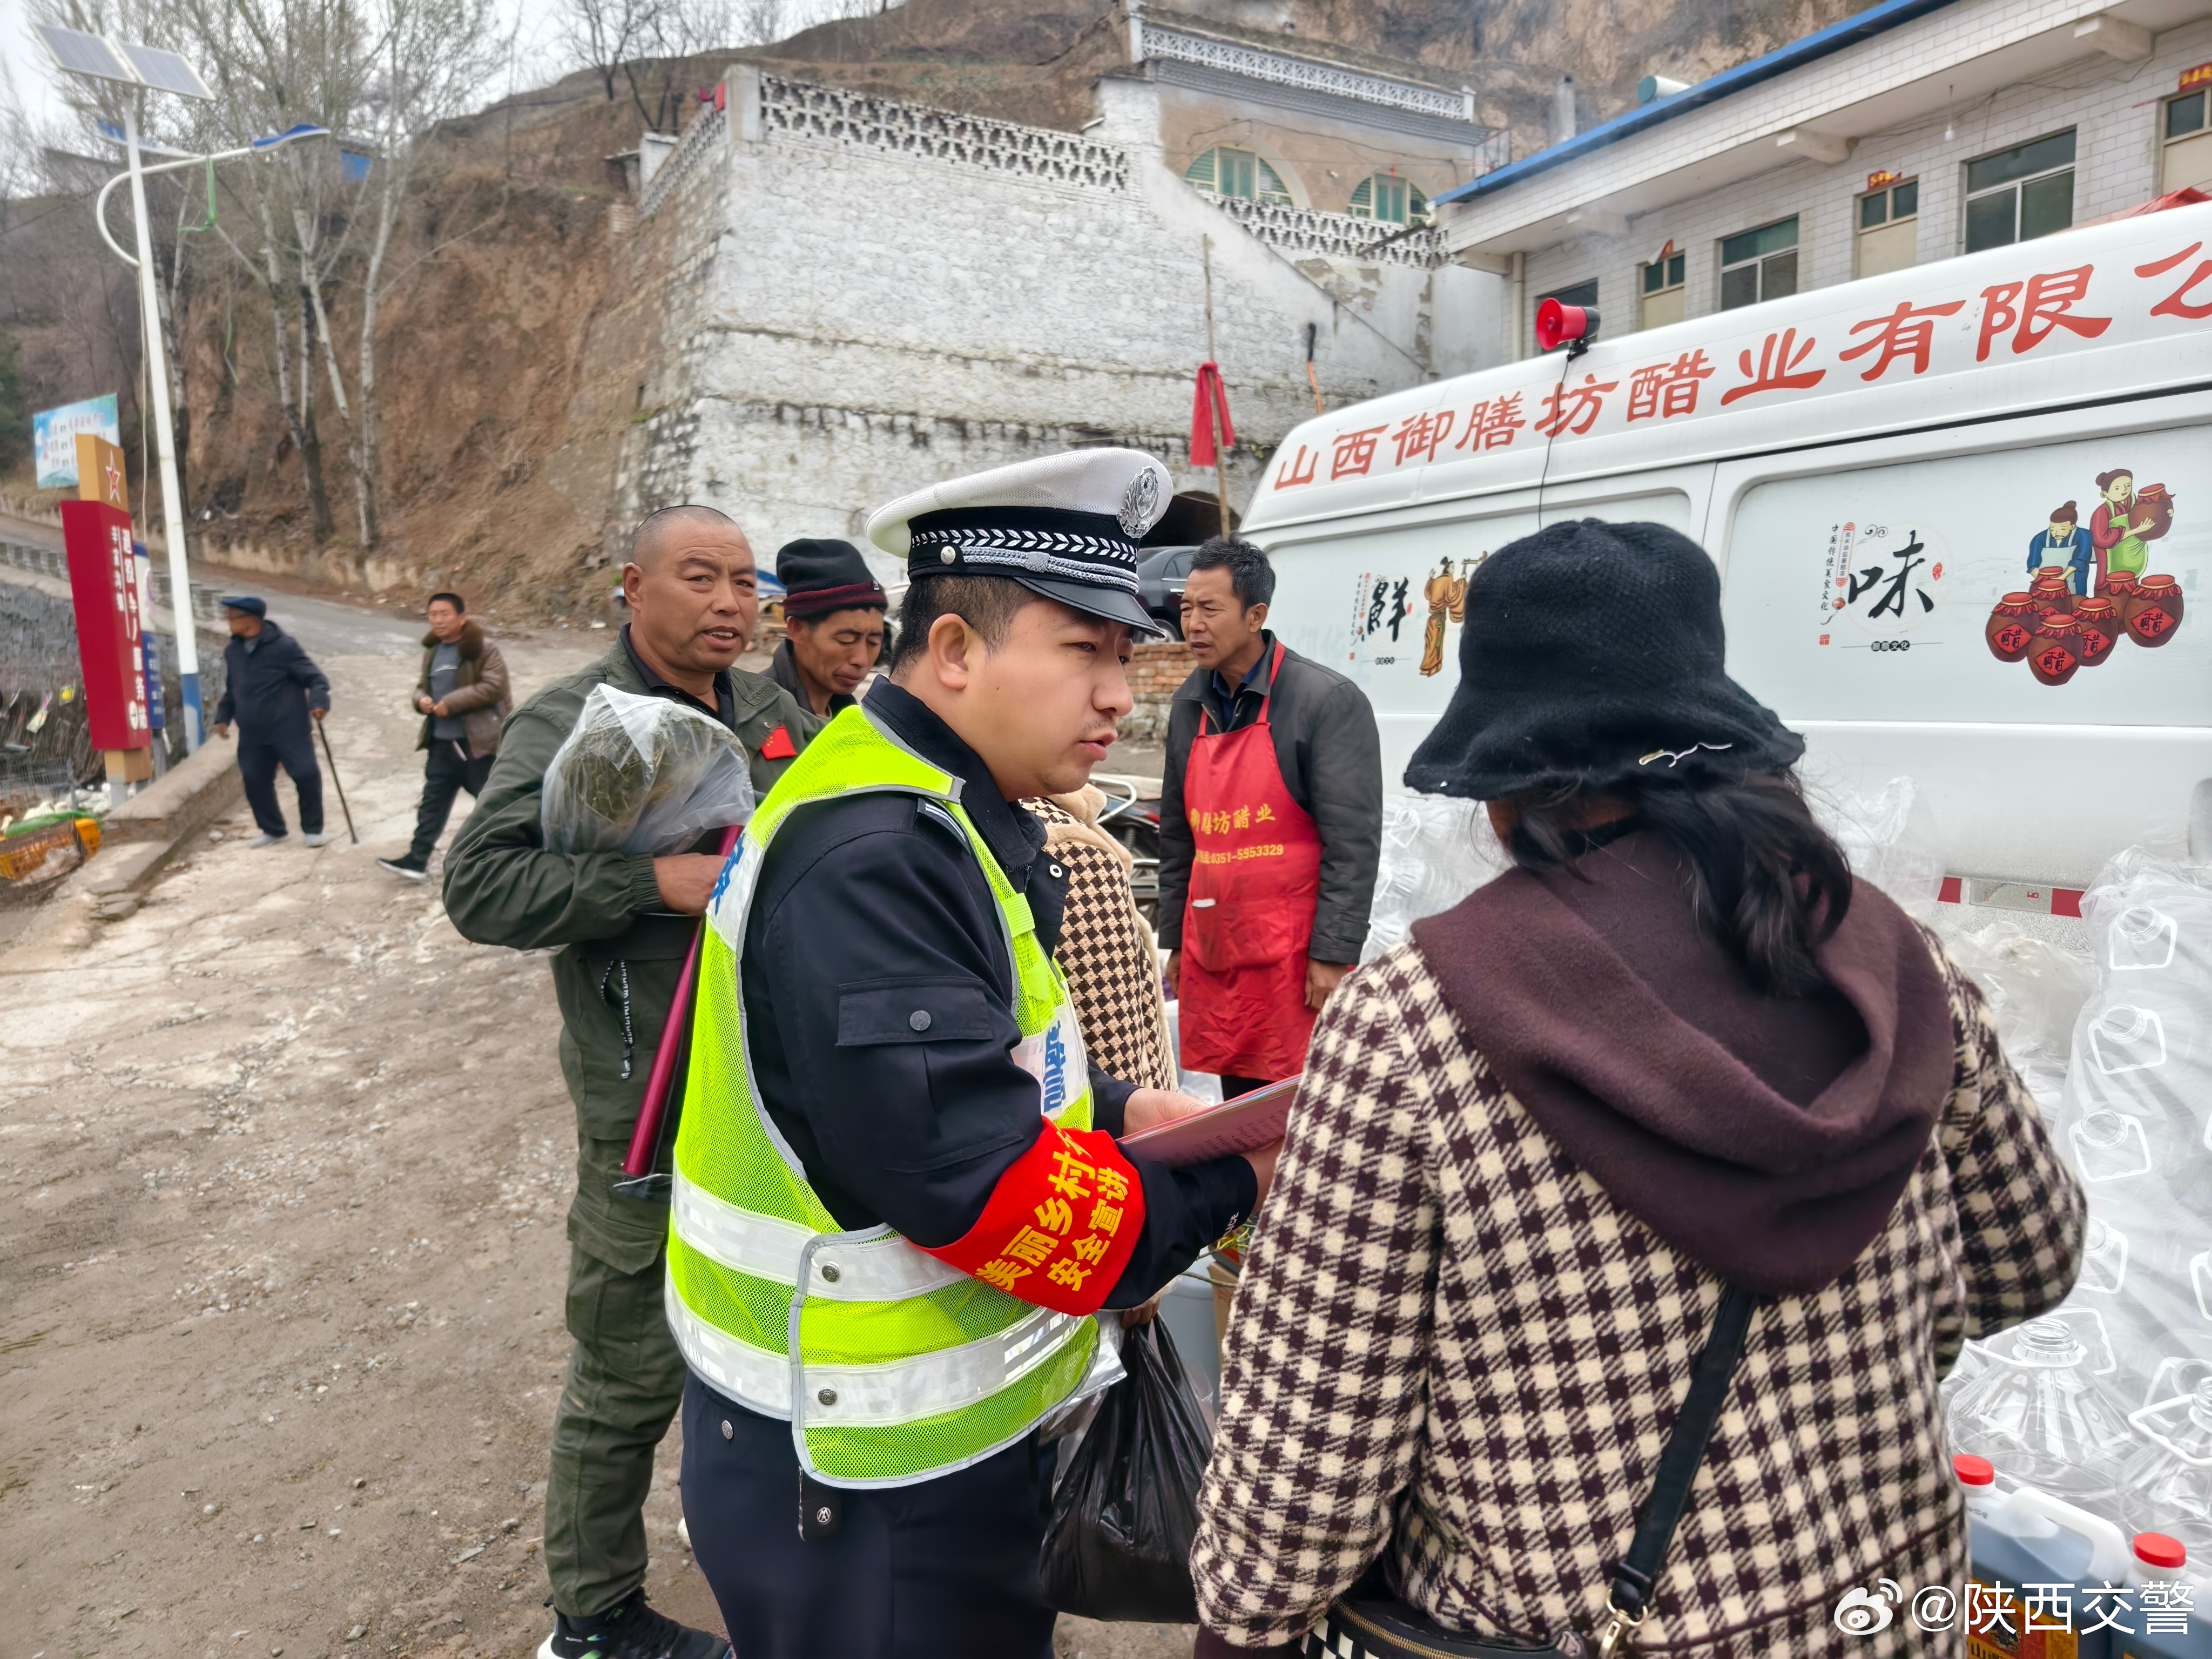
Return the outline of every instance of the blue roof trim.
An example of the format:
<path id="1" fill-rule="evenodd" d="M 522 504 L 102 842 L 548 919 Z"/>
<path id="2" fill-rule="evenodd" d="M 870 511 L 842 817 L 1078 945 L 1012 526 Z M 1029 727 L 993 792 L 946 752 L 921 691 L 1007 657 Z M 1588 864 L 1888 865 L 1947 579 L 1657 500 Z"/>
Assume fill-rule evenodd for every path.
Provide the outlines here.
<path id="1" fill-rule="evenodd" d="M 1435 205 L 1467 201 L 1497 191 L 1697 108 L 1703 107 L 1954 3 L 1954 0 L 1881 0 L 1879 3 L 1784 47 L 1725 71 L 1676 94 L 1634 109 L 1575 137 L 1432 198 Z"/>

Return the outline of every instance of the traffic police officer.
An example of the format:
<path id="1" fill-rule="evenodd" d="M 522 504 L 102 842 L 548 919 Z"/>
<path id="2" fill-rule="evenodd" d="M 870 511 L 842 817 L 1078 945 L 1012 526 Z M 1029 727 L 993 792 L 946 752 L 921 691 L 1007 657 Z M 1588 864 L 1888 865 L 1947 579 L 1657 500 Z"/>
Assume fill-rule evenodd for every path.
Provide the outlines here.
<path id="1" fill-rule="evenodd" d="M 889 678 L 833 720 L 763 801 L 709 909 L 685 1110 L 678 1139 L 668 1280 L 668 1320 L 688 1364 L 682 1492 L 694 1549 L 744 1659 L 911 1659 L 941 1654 L 1042 1659 L 1054 1623 L 1036 1575 L 1052 1459 L 1039 1427 L 1115 1371 L 1100 1312 L 1140 1304 L 1256 1205 L 1273 1153 L 1170 1170 L 1124 1154 L 1115 1138 L 1198 1109 L 1197 1102 L 1088 1072 L 1065 981 L 1052 959 L 1067 883 L 1038 822 L 1013 802 L 1082 787 L 1133 704 L 1124 668 L 1133 638 L 1152 627 L 1137 597 L 1136 544 L 1164 508 L 1171 484 L 1158 461 L 1131 450 L 1089 448 L 934 486 L 878 512 L 868 532 L 884 550 L 907 556 L 911 580 Z"/>

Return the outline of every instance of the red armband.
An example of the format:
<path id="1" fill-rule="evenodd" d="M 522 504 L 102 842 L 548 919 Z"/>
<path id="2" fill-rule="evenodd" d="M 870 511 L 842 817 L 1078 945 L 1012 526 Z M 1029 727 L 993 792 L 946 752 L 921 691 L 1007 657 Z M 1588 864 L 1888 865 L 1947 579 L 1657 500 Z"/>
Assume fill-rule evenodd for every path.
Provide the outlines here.
<path id="1" fill-rule="evenodd" d="M 962 1238 L 925 1252 L 1025 1301 L 1060 1312 L 1087 1316 L 1100 1310 L 1134 1249 L 1146 1212 L 1141 1178 L 1109 1135 L 1102 1131 L 1068 1131 L 1047 1121 L 1031 1147 L 1001 1176 L 977 1224 Z"/>

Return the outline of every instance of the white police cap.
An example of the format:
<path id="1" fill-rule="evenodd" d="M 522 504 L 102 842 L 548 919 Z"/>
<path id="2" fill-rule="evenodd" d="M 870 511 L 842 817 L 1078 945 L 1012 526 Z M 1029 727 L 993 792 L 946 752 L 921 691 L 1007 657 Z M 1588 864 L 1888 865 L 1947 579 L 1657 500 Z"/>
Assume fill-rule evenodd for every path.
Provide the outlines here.
<path id="1" fill-rule="evenodd" d="M 907 559 L 910 578 L 940 574 L 1000 574 L 1077 610 L 1152 634 L 1164 631 L 1145 610 L 1138 596 L 1139 542 L 1167 510 L 1174 486 L 1165 466 L 1148 454 L 1126 448 L 1080 448 L 930 485 L 878 510 L 868 521 L 867 536 L 880 550 Z"/>

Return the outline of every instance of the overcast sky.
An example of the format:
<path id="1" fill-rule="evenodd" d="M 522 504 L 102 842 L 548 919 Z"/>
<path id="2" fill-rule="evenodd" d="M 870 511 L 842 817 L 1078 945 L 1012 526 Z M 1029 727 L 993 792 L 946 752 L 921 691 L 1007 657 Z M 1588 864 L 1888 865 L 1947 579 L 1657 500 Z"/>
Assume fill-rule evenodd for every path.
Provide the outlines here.
<path id="1" fill-rule="evenodd" d="M 559 9 L 554 0 L 500 0 L 501 11 L 510 19 L 520 18 L 516 62 L 510 77 L 514 88 L 544 84 L 570 66 L 559 43 Z M 52 69 L 43 48 L 29 33 L 23 0 L 0 0 L 0 62 L 4 62 L 23 98 L 35 115 L 58 116 L 64 109 L 52 93 Z M 851 0 L 784 0 L 788 25 L 782 33 L 793 33 L 816 21 L 869 8 Z M 511 87 L 505 84 L 485 88 L 485 102 L 505 94 Z"/>

